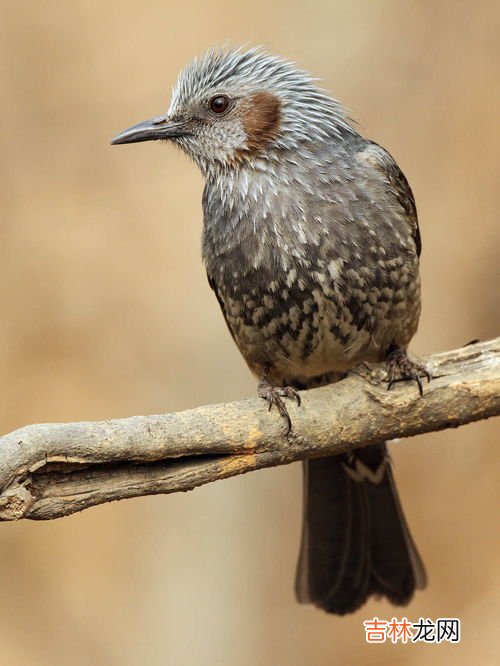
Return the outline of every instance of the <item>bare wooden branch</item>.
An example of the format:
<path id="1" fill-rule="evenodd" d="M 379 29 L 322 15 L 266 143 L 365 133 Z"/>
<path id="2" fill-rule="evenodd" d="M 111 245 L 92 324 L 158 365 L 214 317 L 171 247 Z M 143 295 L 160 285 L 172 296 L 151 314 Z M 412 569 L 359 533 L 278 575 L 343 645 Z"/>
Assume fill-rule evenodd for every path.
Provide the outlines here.
<path id="1" fill-rule="evenodd" d="M 434 378 L 420 399 L 415 383 L 401 382 L 387 392 L 383 368 L 377 367 L 371 373 L 356 371 L 340 383 L 302 393 L 302 406 L 288 405 L 293 423 L 293 432 L 284 437 L 284 424 L 275 411 L 268 412 L 264 403 L 257 398 L 234 403 L 205 406 L 178 413 L 94 422 L 31 425 L 0 437 L 0 520 L 57 518 L 109 501 L 145 495 L 186 491 L 209 482 L 266 467 L 279 465 L 306 458 L 333 454 L 391 439 L 454 427 L 500 414 L 500 338 L 488 342 L 472 344 L 460 349 L 431 356 L 425 361 Z"/>

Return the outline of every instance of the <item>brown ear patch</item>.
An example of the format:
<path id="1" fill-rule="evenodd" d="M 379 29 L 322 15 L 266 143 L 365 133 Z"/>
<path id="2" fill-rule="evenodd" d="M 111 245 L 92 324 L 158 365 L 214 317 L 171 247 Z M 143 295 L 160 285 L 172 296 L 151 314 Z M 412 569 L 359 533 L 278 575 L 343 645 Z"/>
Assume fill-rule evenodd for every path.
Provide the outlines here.
<path id="1" fill-rule="evenodd" d="M 278 135 L 281 117 L 281 102 L 278 97 L 268 92 L 263 91 L 255 94 L 248 98 L 248 105 L 243 115 L 243 124 L 247 137 L 247 152 L 252 153 L 256 153 L 262 151 Z"/>

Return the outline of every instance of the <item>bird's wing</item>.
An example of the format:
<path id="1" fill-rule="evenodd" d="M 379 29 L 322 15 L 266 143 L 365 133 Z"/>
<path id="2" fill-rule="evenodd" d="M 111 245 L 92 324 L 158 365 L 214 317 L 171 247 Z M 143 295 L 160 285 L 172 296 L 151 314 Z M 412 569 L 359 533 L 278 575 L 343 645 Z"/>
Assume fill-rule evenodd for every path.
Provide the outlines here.
<path id="1" fill-rule="evenodd" d="M 234 341 L 236 342 L 235 334 L 234 334 L 227 311 L 226 306 L 217 286 L 216 280 L 207 273 L 209 285 L 214 292 L 222 312 L 225 321 L 231 335 Z"/>
<path id="2" fill-rule="evenodd" d="M 410 186 L 405 176 L 394 159 L 389 152 L 379 145 L 372 141 L 368 141 L 362 152 L 364 160 L 377 170 L 384 176 L 397 200 L 405 211 L 416 246 L 417 255 L 420 256 L 421 252 L 421 240 L 416 207 L 414 196 Z"/>

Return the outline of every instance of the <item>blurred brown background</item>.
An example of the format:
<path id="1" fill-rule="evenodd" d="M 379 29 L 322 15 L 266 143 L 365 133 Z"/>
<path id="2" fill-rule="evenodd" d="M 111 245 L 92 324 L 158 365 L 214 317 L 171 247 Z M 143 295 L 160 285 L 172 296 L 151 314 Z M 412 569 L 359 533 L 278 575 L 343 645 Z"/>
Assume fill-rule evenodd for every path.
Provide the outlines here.
<path id="1" fill-rule="evenodd" d="M 500 332 L 498 187 L 499 181 L 499 3 L 421 0 L 328 1 L 147 0 L 132 2 L 2 0 L 0 23 L 1 155 L 0 312 L 1 431 L 6 432 L 30 422 L 90 420 L 175 410 L 253 395 L 256 386 L 229 337 L 199 260 L 202 180 L 195 167 L 174 148 L 155 144 L 110 148 L 109 138 L 129 124 L 167 110 L 171 85 L 184 62 L 209 46 L 226 41 L 260 43 L 293 59 L 323 79 L 325 86 L 354 111 L 365 133 L 389 148 L 407 174 L 417 198 L 423 238 L 423 316 L 413 349 L 419 353 L 453 348 L 473 338 L 491 338 Z M 334 618 L 294 603 L 293 578 L 299 538 L 301 489 L 299 465 L 260 472 L 181 495 L 140 499 L 101 507 L 56 522 L 0 524 L 0 664 L 8 666 L 86 664 L 120 665 L 325 666 L 336 664 L 498 664 L 499 546 L 494 473 L 499 424 L 487 422 L 415 439 L 393 447 L 399 485 L 409 519 L 430 573 L 430 587 L 405 611 L 374 601 L 352 617 Z M 411 618 L 460 617 L 463 637 L 461 645 L 365 645 L 362 621 L 375 615 L 386 619 L 406 613 Z"/>

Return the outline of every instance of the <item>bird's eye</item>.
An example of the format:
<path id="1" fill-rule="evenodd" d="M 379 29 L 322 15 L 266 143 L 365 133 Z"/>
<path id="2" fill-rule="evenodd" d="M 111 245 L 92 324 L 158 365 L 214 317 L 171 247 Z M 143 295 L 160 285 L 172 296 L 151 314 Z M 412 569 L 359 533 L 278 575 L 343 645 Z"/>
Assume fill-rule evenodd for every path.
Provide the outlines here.
<path id="1" fill-rule="evenodd" d="M 210 100 L 209 105 L 210 110 L 215 113 L 218 114 L 224 113 L 228 108 L 230 103 L 230 99 L 225 95 L 217 95 Z"/>

